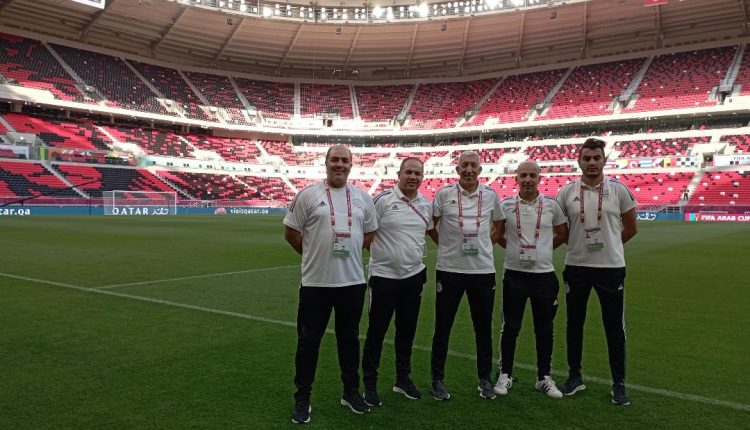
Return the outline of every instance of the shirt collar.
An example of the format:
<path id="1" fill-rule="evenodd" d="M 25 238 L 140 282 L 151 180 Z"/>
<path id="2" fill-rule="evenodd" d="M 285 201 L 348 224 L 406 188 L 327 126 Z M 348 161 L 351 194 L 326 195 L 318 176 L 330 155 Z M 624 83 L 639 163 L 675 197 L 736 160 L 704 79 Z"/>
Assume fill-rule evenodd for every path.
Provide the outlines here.
<path id="1" fill-rule="evenodd" d="M 604 184 L 603 187 L 606 186 L 607 181 L 608 179 L 606 175 L 604 175 L 601 182 L 592 187 L 592 186 L 587 185 L 582 179 L 578 180 L 580 181 L 580 187 L 586 189 L 593 190 L 597 189 L 600 185 L 600 184 Z"/>
<path id="2" fill-rule="evenodd" d="M 403 199 L 407 198 L 408 199 L 403 193 L 398 186 L 399 185 L 395 185 L 393 188 L 394 192 L 396 196 L 399 200 L 406 201 Z M 416 196 L 410 201 L 414 202 L 418 200 L 423 196 L 421 194 L 418 190 Z"/>
<path id="3" fill-rule="evenodd" d="M 517 200 L 523 204 L 532 205 L 537 204 L 537 203 L 541 196 L 542 198 L 542 193 L 538 193 L 537 197 L 531 201 L 524 200 L 520 195 L 521 194 L 517 195 Z"/>
<path id="4" fill-rule="evenodd" d="M 456 188 L 460 191 L 463 196 L 473 196 L 478 195 L 478 194 L 481 189 L 482 185 L 480 182 L 477 187 L 474 191 L 470 193 L 462 187 L 461 187 L 459 183 L 456 183 Z"/>

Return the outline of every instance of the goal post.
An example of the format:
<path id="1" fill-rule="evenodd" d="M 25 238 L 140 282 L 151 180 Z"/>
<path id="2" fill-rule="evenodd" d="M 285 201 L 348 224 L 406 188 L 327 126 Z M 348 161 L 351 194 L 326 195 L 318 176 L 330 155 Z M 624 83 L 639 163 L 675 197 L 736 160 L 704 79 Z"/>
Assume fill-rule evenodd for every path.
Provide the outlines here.
<path id="1" fill-rule="evenodd" d="M 143 216 L 160 215 L 177 215 L 177 192 L 138 191 L 122 190 L 103 191 L 103 206 L 105 215 Z"/>

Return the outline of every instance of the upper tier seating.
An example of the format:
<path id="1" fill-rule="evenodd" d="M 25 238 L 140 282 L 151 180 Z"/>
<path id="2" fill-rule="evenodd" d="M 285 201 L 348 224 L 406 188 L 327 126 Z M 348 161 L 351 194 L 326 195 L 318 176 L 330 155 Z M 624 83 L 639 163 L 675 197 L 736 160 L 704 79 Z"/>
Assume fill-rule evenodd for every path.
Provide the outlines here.
<path id="1" fill-rule="evenodd" d="M 735 147 L 735 153 L 750 153 L 750 135 L 726 135 L 721 137 L 721 141 L 728 142 Z"/>
<path id="2" fill-rule="evenodd" d="M 224 159 L 232 162 L 258 164 L 257 158 L 261 155 L 260 151 L 253 141 L 246 139 L 217 137 L 201 135 L 191 135 L 182 136 L 187 139 L 196 147 L 200 149 L 213 151 L 219 154 Z"/>
<path id="3" fill-rule="evenodd" d="M 660 139 L 629 141 L 617 141 L 614 145 L 614 149 L 620 151 L 620 157 L 654 157 L 671 155 L 686 156 L 694 145 L 698 143 L 706 143 L 710 141 L 710 137 L 706 136 L 701 137 Z"/>
<path id="4" fill-rule="evenodd" d="M 287 119 L 291 118 L 294 113 L 294 84 L 252 80 L 241 78 L 236 78 L 235 80 L 244 97 L 248 100 L 249 104 L 261 112 L 264 117 L 272 118 Z"/>
<path id="5" fill-rule="evenodd" d="M 386 86 L 354 86 L 357 99 L 360 117 L 365 121 L 384 122 L 392 120 L 400 113 L 404 106 L 413 87 L 412 85 L 390 85 Z"/>
<path id="6" fill-rule="evenodd" d="M 185 74 L 190 80 L 199 90 L 208 101 L 210 105 L 226 109 L 230 116 L 228 122 L 234 124 L 246 124 L 248 123 L 240 110 L 244 108 L 236 92 L 227 77 L 223 76 L 193 72 L 185 72 Z"/>
<path id="7" fill-rule="evenodd" d="M 118 141 L 134 143 L 141 147 L 146 153 L 154 155 L 160 155 L 176 157 L 184 157 L 193 158 L 193 148 L 177 135 L 171 132 L 159 130 L 149 130 L 138 128 L 121 127 L 101 126 L 106 130 Z"/>
<path id="8" fill-rule="evenodd" d="M 19 133 L 34 133 L 51 146 L 66 148 L 78 148 L 91 150 L 108 151 L 112 149 L 106 143 L 110 140 L 104 135 L 90 122 L 74 122 L 69 120 L 49 119 L 14 113 L 8 113 L 3 116 Z"/>
<path id="9" fill-rule="evenodd" d="M 71 101 L 81 98 L 83 94 L 75 87 L 76 82 L 63 68 L 41 42 L 12 35 L 0 33 L 0 72 L 6 79 L 15 81 L 20 86 L 31 88 L 49 90 L 57 99 Z"/>
<path id="10" fill-rule="evenodd" d="M 623 110 L 623 112 L 634 112 L 651 111 L 716 105 L 716 100 L 708 100 L 709 93 L 713 87 L 718 85 L 725 76 L 736 51 L 736 46 L 660 55 L 654 59 L 642 81 L 636 90 L 639 97 L 631 107 Z"/>
<path id="11" fill-rule="evenodd" d="M 629 187 L 640 206 L 657 205 L 675 205 L 679 203 L 683 193 L 686 189 L 693 177 L 693 172 L 673 172 L 669 173 L 643 173 L 617 174 L 613 176 Z"/>
<path id="12" fill-rule="evenodd" d="M 163 94 L 165 98 L 175 101 L 184 110 L 184 114 L 189 118 L 208 121 L 212 121 L 200 107 L 201 101 L 176 70 L 163 67 L 135 61 L 130 62 L 138 72 Z"/>
<path id="13" fill-rule="evenodd" d="M 146 85 L 120 58 L 59 45 L 51 45 L 64 61 L 88 84 L 99 90 L 104 97 L 108 100 L 107 105 L 127 109 L 164 114 L 168 113 L 158 101 L 156 96 Z"/>
<path id="14" fill-rule="evenodd" d="M 80 195 L 74 191 L 66 184 L 41 164 L 24 162 L 0 161 L 0 196 L 7 197 L 20 197 L 39 196 L 44 194 L 56 197 L 80 197 Z"/>
<path id="15" fill-rule="evenodd" d="M 498 80 L 494 78 L 467 82 L 445 83 L 435 83 L 419 84 L 408 114 L 412 116 L 408 125 L 403 129 L 431 129 L 450 128 L 455 127 L 457 120 L 475 106 L 482 97 L 487 93 Z"/>
<path id="16" fill-rule="evenodd" d="M 741 86 L 739 95 L 743 96 L 750 95 L 750 43 L 745 48 L 739 70 L 735 80 L 735 85 L 739 85 Z"/>
<path id="17" fill-rule="evenodd" d="M 496 118 L 498 123 L 508 123 L 525 121 L 532 108 L 543 100 L 561 79 L 565 71 L 564 69 L 557 69 L 548 71 L 518 75 L 513 75 L 506 78 L 482 106 L 479 112 L 472 120 L 467 122 L 463 126 L 481 126 L 490 118 Z"/>
<path id="18" fill-rule="evenodd" d="M 535 117 L 538 120 L 579 117 L 611 114 L 613 110 L 607 110 L 607 106 L 629 86 L 645 59 L 634 59 L 620 62 L 613 62 L 576 67 L 553 98 L 551 107 L 544 116 Z"/>
<path id="19" fill-rule="evenodd" d="M 174 192 L 172 188 L 145 169 L 134 169 L 96 166 L 69 164 L 55 164 L 54 168 L 61 173 L 73 184 L 81 184 L 92 181 L 96 181 L 79 187 L 79 188 L 94 198 L 101 198 L 104 191 L 120 190 Z"/>
<path id="20" fill-rule="evenodd" d="M 351 99 L 349 86 L 341 85 L 309 84 L 300 84 L 300 92 L 301 114 L 304 117 L 310 117 L 323 114 L 332 114 L 337 115 L 343 119 L 350 119 L 353 117 Z"/>
<path id="21" fill-rule="evenodd" d="M 735 171 L 716 171 L 705 173 L 700 182 L 692 194 L 689 201 L 689 205 L 741 205 L 750 206 L 750 171 L 739 172 Z"/>

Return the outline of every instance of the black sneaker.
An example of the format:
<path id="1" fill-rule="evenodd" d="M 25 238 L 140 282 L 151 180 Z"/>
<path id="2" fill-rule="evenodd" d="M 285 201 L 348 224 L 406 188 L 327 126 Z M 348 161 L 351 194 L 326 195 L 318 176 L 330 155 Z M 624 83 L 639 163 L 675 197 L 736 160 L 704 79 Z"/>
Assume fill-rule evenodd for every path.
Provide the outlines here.
<path id="1" fill-rule="evenodd" d="M 340 403 L 343 405 L 348 407 L 353 412 L 357 414 L 362 414 L 370 412 L 370 408 L 365 402 L 361 395 L 357 392 L 353 392 L 349 393 L 344 393 L 341 399 Z"/>
<path id="2" fill-rule="evenodd" d="M 496 395 L 494 391 L 492 382 L 488 379 L 483 379 L 479 381 L 478 388 L 479 393 L 480 397 L 487 399 L 495 399 Z"/>
<path id="3" fill-rule="evenodd" d="M 624 383 L 616 383 L 618 384 L 613 384 L 611 393 L 612 399 L 612 403 L 617 405 L 626 406 L 630 405 L 630 401 L 628 396 L 627 396 Z"/>
<path id="4" fill-rule="evenodd" d="M 308 423 L 311 419 L 310 415 L 311 409 L 309 399 L 305 399 L 301 400 L 296 400 L 291 419 L 293 423 L 297 424 Z"/>
<path id="5" fill-rule="evenodd" d="M 444 381 L 442 380 L 434 380 L 432 383 L 432 390 L 431 392 L 434 399 L 441 401 L 450 399 L 450 394 L 446 391 Z"/>
<path id="6" fill-rule="evenodd" d="M 400 379 L 395 383 L 393 387 L 393 391 L 399 393 L 403 394 L 406 398 L 414 400 L 422 398 L 422 393 L 414 384 L 410 378 L 406 377 L 407 378 Z"/>
<path id="7" fill-rule="evenodd" d="M 562 386 L 559 387 L 560 392 L 561 392 L 566 396 L 571 396 L 578 392 L 586 389 L 581 375 L 571 375 Z"/>
<path id="8" fill-rule="evenodd" d="M 376 387 L 366 387 L 363 396 L 366 404 L 371 407 L 381 406 L 382 402 L 377 392 Z"/>

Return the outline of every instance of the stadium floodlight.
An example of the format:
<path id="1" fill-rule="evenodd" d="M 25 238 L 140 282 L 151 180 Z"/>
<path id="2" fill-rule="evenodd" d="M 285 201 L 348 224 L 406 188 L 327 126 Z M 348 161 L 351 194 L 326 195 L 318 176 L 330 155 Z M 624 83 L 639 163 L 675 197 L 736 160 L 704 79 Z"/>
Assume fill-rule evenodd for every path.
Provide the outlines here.
<path id="1" fill-rule="evenodd" d="M 386 16 L 386 20 L 388 21 L 392 21 L 394 18 L 393 8 L 389 6 L 387 9 Z"/>
<path id="2" fill-rule="evenodd" d="M 320 15 L 319 17 L 320 21 L 326 21 L 327 17 L 326 8 L 324 7 L 322 7 L 320 11 Z"/>
<path id="3" fill-rule="evenodd" d="M 493 9 L 497 7 L 500 3 L 500 0 L 485 0 L 485 2 L 487 6 L 489 9 Z"/>
<path id="4" fill-rule="evenodd" d="M 264 6 L 263 9 L 263 17 L 267 18 L 271 16 L 272 16 L 273 13 L 271 8 L 267 6 Z"/>
<path id="5" fill-rule="evenodd" d="M 418 10 L 420 16 L 423 17 L 427 17 L 429 14 L 430 8 L 429 10 L 429 5 L 425 2 L 424 2 L 419 5 Z"/>
<path id="6" fill-rule="evenodd" d="M 378 5 L 377 5 L 373 8 L 372 13 L 373 18 L 380 18 L 382 15 L 384 11 L 385 10 Z"/>
<path id="7" fill-rule="evenodd" d="M 511 5 L 517 7 L 519 7 L 524 6 L 525 0 L 510 0 Z"/>
<path id="8" fill-rule="evenodd" d="M 245 4 L 241 4 L 240 7 L 240 11 L 242 12 L 246 12 L 247 10 L 247 6 Z"/>

